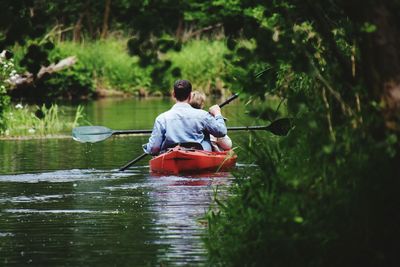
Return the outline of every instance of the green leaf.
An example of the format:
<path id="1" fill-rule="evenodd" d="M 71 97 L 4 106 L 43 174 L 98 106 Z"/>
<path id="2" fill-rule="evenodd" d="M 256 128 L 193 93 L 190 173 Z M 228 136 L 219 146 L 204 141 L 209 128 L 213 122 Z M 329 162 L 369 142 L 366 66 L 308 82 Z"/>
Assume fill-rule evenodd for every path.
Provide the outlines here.
<path id="1" fill-rule="evenodd" d="M 375 32 L 377 30 L 377 26 L 371 23 L 367 22 L 366 22 L 362 25 L 361 30 L 362 32 L 371 33 Z"/>
<path id="2" fill-rule="evenodd" d="M 298 223 L 299 224 L 303 223 L 304 221 L 304 219 L 300 216 L 295 216 L 294 218 L 294 222 Z"/>

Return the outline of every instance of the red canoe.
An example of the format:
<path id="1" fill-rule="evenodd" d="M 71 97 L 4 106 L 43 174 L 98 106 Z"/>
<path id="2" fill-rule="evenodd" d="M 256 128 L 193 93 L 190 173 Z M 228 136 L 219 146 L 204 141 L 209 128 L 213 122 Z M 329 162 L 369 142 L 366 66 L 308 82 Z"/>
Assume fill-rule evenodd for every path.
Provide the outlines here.
<path id="1" fill-rule="evenodd" d="M 155 173 L 171 174 L 190 173 L 198 173 L 211 172 L 226 171 L 235 166 L 236 162 L 237 156 L 233 151 L 215 152 L 183 148 L 179 146 L 177 146 L 158 156 L 157 156 L 150 160 L 150 170 Z"/>

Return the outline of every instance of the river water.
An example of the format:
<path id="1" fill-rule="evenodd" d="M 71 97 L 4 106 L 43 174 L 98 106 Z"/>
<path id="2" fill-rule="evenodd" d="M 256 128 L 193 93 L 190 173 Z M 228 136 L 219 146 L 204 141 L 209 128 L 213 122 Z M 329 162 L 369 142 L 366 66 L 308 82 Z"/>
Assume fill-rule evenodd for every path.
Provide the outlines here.
<path id="1" fill-rule="evenodd" d="M 207 227 L 205 217 L 215 194 L 222 197 L 228 194 L 228 188 L 233 178 L 230 173 L 209 174 L 201 176 L 154 176 L 149 173 L 148 159 L 140 162 L 125 172 L 119 172 L 118 168 L 142 153 L 140 146 L 147 141 L 148 136 L 112 137 L 103 142 L 92 144 L 82 144 L 74 141 L 70 138 L 58 139 L 14 140 L 0 141 L 0 266 L 145 266 L 206 265 L 206 252 L 201 239 Z M 94 125 L 103 125 L 113 129 L 151 129 L 154 119 L 159 113 L 168 109 L 172 101 L 159 99 L 147 100 L 123 99 L 95 101 L 85 105 L 86 120 Z M 239 118 L 243 111 L 239 105 L 228 105 L 224 109 L 226 116 L 236 118 L 227 122 L 232 126 L 243 123 Z"/>

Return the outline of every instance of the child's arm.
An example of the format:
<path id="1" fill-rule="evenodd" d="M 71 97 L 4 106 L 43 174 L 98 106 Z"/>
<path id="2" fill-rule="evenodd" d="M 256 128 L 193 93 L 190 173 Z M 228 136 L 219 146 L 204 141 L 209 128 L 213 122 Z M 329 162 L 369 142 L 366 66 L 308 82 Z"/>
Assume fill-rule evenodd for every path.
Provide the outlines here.
<path id="1" fill-rule="evenodd" d="M 216 143 L 221 150 L 230 150 L 232 147 L 232 142 L 231 138 L 227 135 L 223 136 L 225 137 L 221 137 L 216 139 Z"/>

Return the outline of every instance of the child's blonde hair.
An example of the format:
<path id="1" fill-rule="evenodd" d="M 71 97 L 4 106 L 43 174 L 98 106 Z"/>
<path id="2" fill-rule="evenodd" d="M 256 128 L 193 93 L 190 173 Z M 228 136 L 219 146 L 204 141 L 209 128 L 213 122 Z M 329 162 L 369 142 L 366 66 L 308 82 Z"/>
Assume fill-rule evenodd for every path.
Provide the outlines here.
<path id="1" fill-rule="evenodd" d="M 201 109 L 205 106 L 204 105 L 206 98 L 205 94 L 199 91 L 192 91 L 191 95 L 191 99 L 189 104 L 194 108 L 199 109 Z"/>

